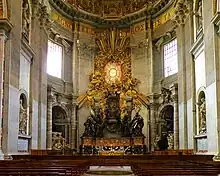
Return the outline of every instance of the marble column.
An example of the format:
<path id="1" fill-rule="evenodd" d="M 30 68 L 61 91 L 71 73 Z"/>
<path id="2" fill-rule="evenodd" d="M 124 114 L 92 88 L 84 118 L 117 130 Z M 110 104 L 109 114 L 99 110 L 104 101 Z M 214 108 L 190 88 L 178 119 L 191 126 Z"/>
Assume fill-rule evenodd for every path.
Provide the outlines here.
<path id="1" fill-rule="evenodd" d="M 52 86 L 48 86 L 47 95 L 47 150 L 52 150 L 52 109 L 53 99 L 52 90 Z"/>
<path id="2" fill-rule="evenodd" d="M 71 149 L 76 149 L 77 147 L 77 141 L 78 143 L 76 136 L 77 138 L 77 101 L 76 103 L 77 96 L 74 96 L 73 94 L 72 99 L 72 106 L 71 121 L 71 139 L 70 141 Z"/>
<path id="3" fill-rule="evenodd" d="M 174 84 L 171 88 L 173 102 L 174 110 L 174 149 L 177 150 L 179 149 L 179 112 L 178 97 L 178 84 L 176 84 L 178 83 Z"/>
<path id="4" fill-rule="evenodd" d="M 8 20 L 0 20 L 0 160 L 4 159 L 4 155 L 2 149 L 2 138 L 3 132 L 2 134 L 3 124 L 3 105 L 4 93 L 3 95 L 4 89 L 4 62 L 5 54 L 4 56 L 5 46 L 5 41 L 7 40 L 7 36 L 12 28 L 12 26 Z"/>
<path id="5" fill-rule="evenodd" d="M 150 143 L 151 151 L 154 151 L 154 143 L 156 135 L 156 118 L 155 114 L 156 110 L 156 105 L 155 103 L 151 103 L 150 106 Z"/>

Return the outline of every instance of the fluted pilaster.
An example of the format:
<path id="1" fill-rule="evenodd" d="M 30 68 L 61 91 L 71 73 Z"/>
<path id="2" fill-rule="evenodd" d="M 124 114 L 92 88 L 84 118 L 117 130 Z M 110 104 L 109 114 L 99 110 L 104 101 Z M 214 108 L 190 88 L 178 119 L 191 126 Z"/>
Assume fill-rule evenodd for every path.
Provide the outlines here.
<path id="1" fill-rule="evenodd" d="M 157 105 L 155 103 L 151 103 L 150 106 L 150 143 L 151 151 L 154 151 L 154 143 L 156 136 L 156 114 L 155 116 Z"/>
<path id="2" fill-rule="evenodd" d="M 77 101 L 76 103 L 77 96 L 74 96 L 73 94 L 72 98 L 72 102 L 71 115 L 71 139 L 70 141 L 71 149 L 76 149 L 77 147 Z"/>
<path id="3" fill-rule="evenodd" d="M 50 86 L 48 87 L 47 96 L 47 150 L 51 150 L 52 148 L 52 109 L 53 99 L 52 90 L 52 86 Z"/>
<path id="4" fill-rule="evenodd" d="M 174 109 L 174 148 L 175 150 L 179 149 L 179 111 L 178 96 L 178 86 L 179 85 L 175 84 L 171 87 L 172 95 L 172 97 Z"/>

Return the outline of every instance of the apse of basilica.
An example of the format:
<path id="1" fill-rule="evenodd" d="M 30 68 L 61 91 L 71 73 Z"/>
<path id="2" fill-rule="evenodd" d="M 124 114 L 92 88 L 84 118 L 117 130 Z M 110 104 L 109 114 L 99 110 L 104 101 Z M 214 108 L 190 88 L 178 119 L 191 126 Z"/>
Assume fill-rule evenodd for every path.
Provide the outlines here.
<path id="1" fill-rule="evenodd" d="M 48 150 L 60 152 L 68 151 L 83 154 L 110 155 L 143 154 L 163 150 L 191 150 L 196 154 L 204 154 L 215 155 L 214 159 L 218 160 L 220 149 L 219 99 L 220 95 L 219 46 L 220 0 L 135 0 L 131 1 L 119 0 L 110 1 L 104 0 L 0 0 L 0 7 L 0 88 L 1 92 L 0 101 L 0 134 L 1 138 L 0 151 L 2 159 L 16 155 L 29 155 L 32 150 Z"/>

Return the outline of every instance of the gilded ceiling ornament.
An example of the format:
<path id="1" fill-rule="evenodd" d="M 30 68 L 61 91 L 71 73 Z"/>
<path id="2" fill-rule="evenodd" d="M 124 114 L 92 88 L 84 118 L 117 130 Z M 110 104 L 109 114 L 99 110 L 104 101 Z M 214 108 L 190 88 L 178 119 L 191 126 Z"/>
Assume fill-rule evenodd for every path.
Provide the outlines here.
<path id="1" fill-rule="evenodd" d="M 117 18 L 127 14 L 135 12 L 141 9 L 146 8 L 152 7 L 155 2 L 155 0 L 130 0 L 126 1 L 122 0 L 116 0 L 112 1 L 106 0 L 75 0 L 72 4 L 78 8 L 90 13 L 103 16 L 103 17 L 110 18 L 114 17 Z M 156 1 L 157 2 L 159 2 L 159 0 Z"/>

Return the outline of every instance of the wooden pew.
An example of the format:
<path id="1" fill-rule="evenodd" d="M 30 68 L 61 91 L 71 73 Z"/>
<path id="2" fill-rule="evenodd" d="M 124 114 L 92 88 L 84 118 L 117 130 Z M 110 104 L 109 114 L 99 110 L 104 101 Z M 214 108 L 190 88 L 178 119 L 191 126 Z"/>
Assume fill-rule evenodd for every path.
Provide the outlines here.
<path id="1" fill-rule="evenodd" d="M 161 175 L 206 175 L 218 175 L 216 174 L 220 173 L 220 169 L 215 167 L 212 165 L 206 165 L 206 167 L 202 166 L 198 164 L 196 165 L 186 161 L 185 162 L 181 161 L 177 161 L 173 160 L 175 161 L 165 161 L 167 162 L 161 161 L 154 161 L 148 162 L 140 161 L 136 161 L 132 163 L 132 168 L 136 175 L 148 175 L 152 176 Z"/>
<path id="2" fill-rule="evenodd" d="M 52 173 L 60 175 L 80 175 L 84 173 L 88 168 L 88 163 L 85 163 L 85 161 L 80 161 L 79 163 L 70 161 L 60 161 L 62 160 L 57 161 L 53 161 L 51 160 L 47 161 L 43 161 L 27 160 L 28 161 L 22 160 L 14 160 L 10 161 L 1 161 L 0 164 L 0 176 L 2 172 L 4 176 L 6 169 L 9 176 L 12 172 L 14 176 L 17 171 L 17 174 L 15 175 L 19 175 L 19 173 L 22 175 L 27 175 L 32 172 L 36 174 L 37 175 L 45 175 L 45 173 Z"/>

